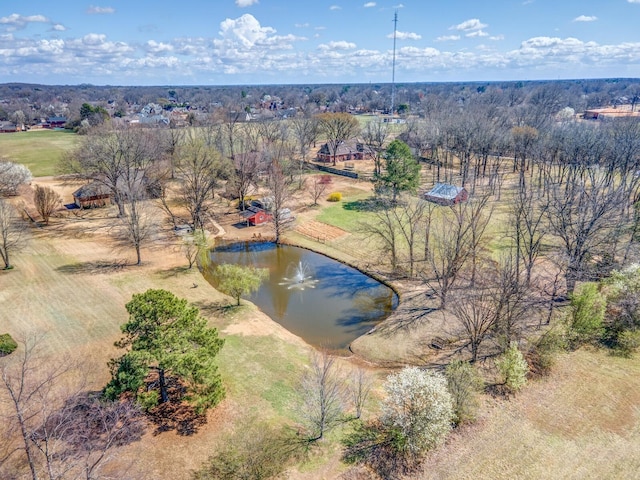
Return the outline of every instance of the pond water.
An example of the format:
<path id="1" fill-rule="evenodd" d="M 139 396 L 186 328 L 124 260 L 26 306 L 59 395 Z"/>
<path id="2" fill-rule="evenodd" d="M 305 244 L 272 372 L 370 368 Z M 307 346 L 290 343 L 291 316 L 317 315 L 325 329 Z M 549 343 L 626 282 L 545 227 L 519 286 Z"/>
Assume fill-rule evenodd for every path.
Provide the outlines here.
<path id="1" fill-rule="evenodd" d="M 397 305 L 397 296 L 390 288 L 352 268 L 322 255 L 297 247 L 267 243 L 245 242 L 218 247 L 209 253 L 212 263 L 203 273 L 206 279 L 213 284 L 211 272 L 217 264 L 230 263 L 267 268 L 270 274 L 258 292 L 248 298 L 274 320 L 312 345 L 335 350 L 344 350 L 357 337 L 364 334 L 389 315 Z"/>

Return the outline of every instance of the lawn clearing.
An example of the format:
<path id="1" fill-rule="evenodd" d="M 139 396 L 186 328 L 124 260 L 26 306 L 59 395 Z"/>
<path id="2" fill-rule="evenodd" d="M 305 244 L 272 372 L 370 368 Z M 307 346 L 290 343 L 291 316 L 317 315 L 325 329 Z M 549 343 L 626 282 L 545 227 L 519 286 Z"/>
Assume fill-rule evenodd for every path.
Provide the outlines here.
<path id="1" fill-rule="evenodd" d="M 0 158 L 22 164 L 28 167 L 34 177 L 51 176 L 56 174 L 58 164 L 63 155 L 70 150 L 77 144 L 78 138 L 77 134 L 66 131 L 39 130 L 0 135 Z"/>

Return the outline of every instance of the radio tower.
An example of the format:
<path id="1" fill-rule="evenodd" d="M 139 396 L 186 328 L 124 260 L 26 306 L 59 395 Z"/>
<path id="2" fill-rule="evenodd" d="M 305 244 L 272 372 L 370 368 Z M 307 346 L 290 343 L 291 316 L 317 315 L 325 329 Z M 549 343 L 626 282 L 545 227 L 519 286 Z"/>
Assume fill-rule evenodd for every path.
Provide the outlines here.
<path id="1" fill-rule="evenodd" d="M 392 68 L 392 74 L 391 97 L 391 109 L 390 114 L 392 117 L 394 113 L 395 101 L 395 72 L 396 50 L 397 26 L 398 18 L 397 9 L 394 15 L 394 21 L 393 47 Z"/>

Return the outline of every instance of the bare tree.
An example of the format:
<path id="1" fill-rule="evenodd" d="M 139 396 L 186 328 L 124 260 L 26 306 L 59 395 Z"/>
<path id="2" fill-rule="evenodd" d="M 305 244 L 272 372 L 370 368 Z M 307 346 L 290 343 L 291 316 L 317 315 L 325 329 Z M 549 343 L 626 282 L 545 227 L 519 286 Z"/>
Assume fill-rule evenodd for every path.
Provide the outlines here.
<path id="1" fill-rule="evenodd" d="M 120 227 L 118 232 L 118 236 L 121 241 L 133 247 L 136 253 L 136 265 L 141 265 L 142 261 L 141 252 L 142 247 L 150 241 L 157 226 L 156 217 L 150 209 L 154 208 L 141 198 L 135 198 L 130 195 L 130 201 L 124 205 L 124 215 L 120 217 Z"/>
<path id="2" fill-rule="evenodd" d="M 159 149 L 162 144 L 157 137 L 157 131 L 126 126 L 104 126 L 91 129 L 87 135 L 82 137 L 82 141 L 73 154 L 65 157 L 61 165 L 62 171 L 66 173 L 74 173 L 102 184 L 112 192 L 114 201 L 118 207 L 120 216 L 125 215 L 125 204 L 135 185 L 142 182 L 147 168 L 161 156 Z"/>
<path id="3" fill-rule="evenodd" d="M 62 200 L 59 194 L 49 187 L 45 186 L 36 185 L 34 193 L 34 201 L 36 209 L 46 225 L 49 223 L 50 216 L 59 208 Z"/>
<path id="4" fill-rule="evenodd" d="M 10 258 L 16 250 L 20 248 L 23 240 L 23 235 L 26 227 L 24 223 L 13 206 L 6 200 L 0 198 L 0 257 L 3 261 L 5 269 L 10 269 L 12 266 Z"/>
<path id="5" fill-rule="evenodd" d="M 367 236 L 370 240 L 377 240 L 381 254 L 381 259 L 388 257 L 390 261 L 392 273 L 397 271 L 399 262 L 398 258 L 401 239 L 401 235 L 398 231 L 398 227 L 394 210 L 395 206 L 391 205 L 389 201 L 380 200 L 375 207 L 373 214 L 373 221 L 365 222 L 361 222 L 358 227 L 359 231 Z"/>
<path id="6" fill-rule="evenodd" d="M 320 129 L 325 136 L 331 153 L 333 157 L 333 165 L 336 165 L 336 157 L 338 146 L 345 141 L 351 138 L 357 134 L 359 130 L 359 125 L 357 120 L 351 115 L 347 113 L 324 113 L 317 116 Z"/>
<path id="7" fill-rule="evenodd" d="M 498 319 L 496 303 L 491 290 L 482 288 L 478 288 L 471 291 L 457 292 L 450 303 L 450 307 L 458 322 L 462 329 L 462 333 L 467 344 L 471 352 L 471 362 L 474 363 L 477 359 L 480 346 L 493 330 L 496 324 Z"/>
<path id="8" fill-rule="evenodd" d="M 357 368 L 352 375 L 352 380 L 349 386 L 351 397 L 355 412 L 355 418 L 357 419 L 361 418 L 362 412 L 370 394 L 373 384 L 372 377 L 362 368 Z"/>
<path id="9" fill-rule="evenodd" d="M 297 143 L 298 152 L 300 156 L 301 162 L 305 162 L 306 158 L 311 146 L 316 143 L 319 133 L 319 127 L 317 118 L 305 116 L 297 117 L 291 120 L 292 131 Z"/>
<path id="10" fill-rule="evenodd" d="M 274 161 L 270 165 L 266 182 L 269 195 L 271 198 L 271 213 L 272 217 L 271 221 L 276 243 L 280 243 L 282 239 L 282 235 L 291 227 L 292 219 L 291 213 L 286 207 L 288 201 L 291 195 L 291 181 L 284 173 L 279 161 Z"/>
<path id="11" fill-rule="evenodd" d="M 203 143 L 200 139 L 192 136 L 188 139 L 183 151 L 183 156 L 177 171 L 181 184 L 179 198 L 189 213 L 192 226 L 196 229 L 203 229 L 206 216 L 210 208 L 215 189 L 219 186 L 222 180 L 228 178 L 230 171 L 229 162 L 222 159 L 217 151 Z"/>
<path id="12" fill-rule="evenodd" d="M 318 205 L 318 201 L 325 193 L 329 184 L 325 180 L 324 175 L 314 175 L 307 178 L 306 182 L 307 186 L 307 191 L 309 191 L 313 199 L 313 205 L 316 206 Z"/>
<path id="13" fill-rule="evenodd" d="M 306 424 L 310 430 L 310 441 L 320 440 L 327 431 L 343 420 L 343 406 L 345 393 L 344 386 L 344 380 L 340 377 L 334 357 L 325 352 L 320 353 L 314 352 L 311 357 L 311 365 L 303 377 L 301 384 L 301 392 L 304 405 L 302 413 Z"/>
<path id="14" fill-rule="evenodd" d="M 418 260 L 418 243 L 421 238 L 420 232 L 422 231 L 428 207 L 425 201 L 408 198 L 396 205 L 392 212 L 398 227 L 398 231 L 401 235 L 408 250 L 409 276 L 414 277 L 416 260 Z"/>
<path id="15" fill-rule="evenodd" d="M 0 365 L 0 400 L 7 405 L 8 421 L 2 425 L 4 440 L 16 447 L 9 456 L 0 460 L 0 469 L 15 471 L 17 464 L 27 465 L 32 479 L 84 478 L 88 480 L 100 478 L 99 471 L 114 458 L 115 448 L 140 438 L 143 431 L 143 425 L 137 408 L 130 402 L 102 402 L 96 395 L 83 392 L 84 383 L 81 375 L 78 381 L 79 366 L 67 358 L 55 363 L 40 354 L 41 338 L 30 336 L 20 341 L 19 358 L 1 360 Z M 23 452 L 23 458 L 11 463 L 11 459 L 19 453 Z M 19 443 L 11 442 L 15 426 Z"/>
<path id="16" fill-rule="evenodd" d="M 423 271 L 422 274 L 425 282 L 431 286 L 440 299 L 440 308 L 445 310 L 447 303 L 447 298 L 451 290 L 458 279 L 463 267 L 471 256 L 473 247 L 472 228 L 473 224 L 469 215 L 467 204 L 460 204 L 446 208 L 444 214 L 437 219 L 437 223 L 432 223 L 430 230 L 430 244 L 427 250 L 428 252 L 427 262 L 431 268 L 431 271 Z"/>
<path id="17" fill-rule="evenodd" d="M 546 211 L 550 233 L 558 239 L 565 263 L 564 267 L 568 294 L 572 294 L 577 281 L 585 277 L 589 260 L 600 253 L 613 258 L 616 252 L 611 250 L 617 233 L 623 226 L 621 212 L 627 200 L 626 190 L 615 177 L 605 174 L 594 168 L 573 168 L 555 180 L 548 178 Z"/>
<path id="18" fill-rule="evenodd" d="M 362 130 L 362 135 L 364 143 L 374 152 L 374 174 L 380 175 L 382 172 L 382 160 L 386 141 L 388 137 L 389 133 L 388 123 L 376 120 L 368 122 Z"/>

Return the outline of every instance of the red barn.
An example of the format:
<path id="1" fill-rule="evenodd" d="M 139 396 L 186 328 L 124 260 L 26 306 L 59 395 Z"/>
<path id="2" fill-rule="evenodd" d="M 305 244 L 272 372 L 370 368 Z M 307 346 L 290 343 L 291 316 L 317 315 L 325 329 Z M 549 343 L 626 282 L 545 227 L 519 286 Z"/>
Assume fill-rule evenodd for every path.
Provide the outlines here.
<path id="1" fill-rule="evenodd" d="M 257 226 L 262 225 L 272 220 L 272 214 L 267 212 L 259 207 L 254 206 L 250 206 L 244 211 L 239 214 L 247 221 L 247 223 L 252 226 Z"/>

